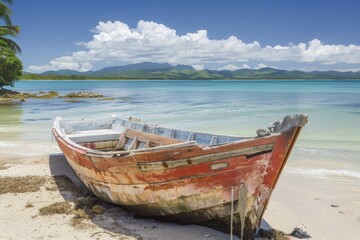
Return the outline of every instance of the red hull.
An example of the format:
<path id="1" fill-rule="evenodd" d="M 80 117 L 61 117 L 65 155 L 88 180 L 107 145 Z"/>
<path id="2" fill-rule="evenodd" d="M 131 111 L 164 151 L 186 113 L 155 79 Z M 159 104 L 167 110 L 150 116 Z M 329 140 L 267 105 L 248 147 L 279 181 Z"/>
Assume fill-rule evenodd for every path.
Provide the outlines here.
<path id="1" fill-rule="evenodd" d="M 142 216 L 157 217 L 184 223 L 196 223 L 212 226 L 226 231 L 230 231 L 230 221 L 231 207 L 233 203 L 234 233 L 247 239 L 253 238 L 255 231 L 259 224 L 271 194 L 301 129 L 307 121 L 307 116 L 299 115 L 303 119 L 287 126 L 281 132 L 264 137 L 255 138 L 248 141 L 238 142 L 213 147 L 203 148 L 196 145 L 179 148 L 147 152 L 140 152 L 123 156 L 111 156 L 107 157 L 90 154 L 83 148 L 79 148 L 62 138 L 56 129 L 52 130 L 56 140 L 71 166 L 77 175 L 90 191 L 103 200 L 121 205 Z"/>

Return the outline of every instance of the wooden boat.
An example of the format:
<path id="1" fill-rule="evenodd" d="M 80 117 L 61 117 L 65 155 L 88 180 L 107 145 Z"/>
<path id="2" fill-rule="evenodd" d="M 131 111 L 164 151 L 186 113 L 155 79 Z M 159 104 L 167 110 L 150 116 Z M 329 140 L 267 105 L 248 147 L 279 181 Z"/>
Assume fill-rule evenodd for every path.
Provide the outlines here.
<path id="1" fill-rule="evenodd" d="M 57 142 L 77 176 L 93 194 L 106 201 L 121 205 L 141 216 L 158 218 L 188 224 L 194 223 L 213 227 L 227 232 L 231 231 L 245 239 L 252 239 L 259 224 L 270 197 L 302 127 L 307 123 L 307 116 L 300 114 L 286 117 L 281 121 L 272 123 L 268 129 L 259 129 L 255 137 L 241 137 L 212 134 L 167 128 L 144 123 L 135 118 L 125 119 L 114 116 L 97 120 L 64 121 L 60 117 L 56 118 L 52 131 Z"/>

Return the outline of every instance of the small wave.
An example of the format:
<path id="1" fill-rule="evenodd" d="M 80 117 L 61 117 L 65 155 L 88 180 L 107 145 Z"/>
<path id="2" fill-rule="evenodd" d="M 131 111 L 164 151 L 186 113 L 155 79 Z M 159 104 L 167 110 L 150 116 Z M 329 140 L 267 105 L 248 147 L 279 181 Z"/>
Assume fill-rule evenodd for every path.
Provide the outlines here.
<path id="1" fill-rule="evenodd" d="M 36 119 L 30 118 L 26 118 L 28 119 L 24 119 L 24 121 L 42 121 L 53 120 L 50 118 L 40 118 Z"/>
<path id="2" fill-rule="evenodd" d="M 23 156 L 35 156 L 53 153 L 59 151 L 57 146 L 53 144 L 45 143 L 38 143 L 16 142 L 17 143 L 12 142 L 0 141 L 0 154 L 7 154 Z"/>
<path id="3" fill-rule="evenodd" d="M 315 176 L 321 177 L 332 176 L 338 176 L 349 177 L 360 178 L 360 172 L 352 171 L 341 169 L 336 170 L 330 169 L 314 169 L 296 168 L 288 168 L 287 171 L 289 173 L 299 174 Z"/>
<path id="4" fill-rule="evenodd" d="M 19 144 L 8 142 L 0 141 L 0 147 L 18 147 L 19 145 Z"/>
<path id="5" fill-rule="evenodd" d="M 324 149 L 318 148 L 320 149 L 312 148 L 299 147 L 294 149 L 294 156 L 295 154 L 298 159 L 302 159 L 305 160 L 305 159 L 312 160 L 326 160 L 337 159 L 343 161 L 348 161 L 354 159 L 356 162 L 360 157 L 360 151 L 355 149 Z"/>

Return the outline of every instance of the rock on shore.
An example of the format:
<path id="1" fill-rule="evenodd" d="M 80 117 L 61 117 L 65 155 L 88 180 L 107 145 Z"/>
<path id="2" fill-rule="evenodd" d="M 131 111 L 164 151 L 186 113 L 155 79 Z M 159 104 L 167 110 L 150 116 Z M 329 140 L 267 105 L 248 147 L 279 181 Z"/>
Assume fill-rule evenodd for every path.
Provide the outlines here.
<path id="1" fill-rule="evenodd" d="M 102 98 L 106 96 L 97 93 L 89 92 L 75 92 L 62 96 L 60 97 L 62 98 Z"/>
<path id="2" fill-rule="evenodd" d="M 6 89 L 2 88 L 0 88 L 0 105 L 8 105 L 21 104 L 19 103 L 28 101 L 25 99 L 46 99 L 59 98 L 74 99 L 99 98 L 99 100 L 113 100 L 113 98 L 109 98 L 101 94 L 96 93 L 92 92 L 73 92 L 62 96 L 61 97 L 57 91 L 52 91 L 44 92 L 42 91 L 34 93 L 24 93 Z"/>

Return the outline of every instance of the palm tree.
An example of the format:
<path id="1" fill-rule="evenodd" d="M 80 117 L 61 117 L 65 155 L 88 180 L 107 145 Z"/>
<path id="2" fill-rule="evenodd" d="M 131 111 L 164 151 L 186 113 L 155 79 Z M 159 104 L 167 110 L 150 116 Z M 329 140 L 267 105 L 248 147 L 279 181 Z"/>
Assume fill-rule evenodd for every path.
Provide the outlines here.
<path id="1" fill-rule="evenodd" d="M 16 43 L 16 42 L 9 38 L 7 37 L 15 37 L 19 35 L 20 30 L 19 26 L 14 26 L 11 21 L 10 16 L 12 12 L 11 11 L 7 4 L 12 4 L 13 0 L 0 0 L 0 20 L 3 19 L 6 25 L 4 26 L 0 26 L 0 40 L 2 40 L 7 44 L 10 49 L 16 53 L 21 53 L 21 49 L 20 48 Z"/>
<path id="2" fill-rule="evenodd" d="M 0 0 L 0 19 L 3 19 L 7 25 L 12 25 L 12 23 L 10 18 L 11 12 L 12 14 L 11 9 L 4 3 L 12 4 L 13 1 L 11 0 Z"/>

